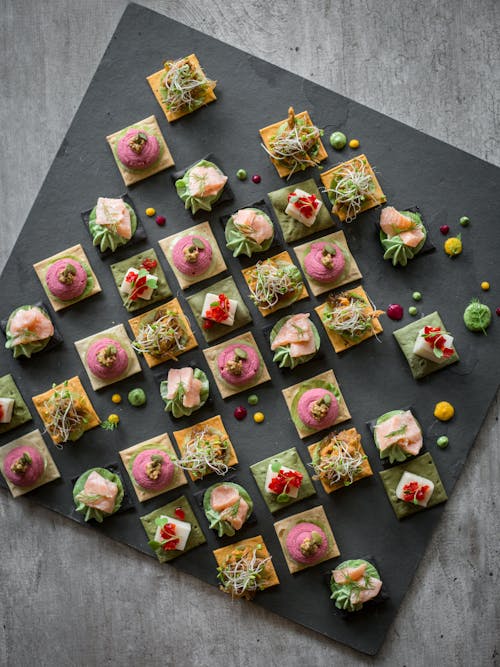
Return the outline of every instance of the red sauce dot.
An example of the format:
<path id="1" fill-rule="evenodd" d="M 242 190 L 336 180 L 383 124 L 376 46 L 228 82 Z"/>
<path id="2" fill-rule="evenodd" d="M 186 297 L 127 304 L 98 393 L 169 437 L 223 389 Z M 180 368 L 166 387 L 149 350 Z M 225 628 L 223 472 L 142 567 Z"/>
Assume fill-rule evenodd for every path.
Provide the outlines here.
<path id="1" fill-rule="evenodd" d="M 247 415 L 247 411 L 245 407 L 243 406 L 237 406 L 234 411 L 234 417 L 238 420 L 243 420 Z"/>
<path id="2" fill-rule="evenodd" d="M 166 218 L 163 216 L 158 216 L 157 215 L 156 220 L 157 225 L 162 226 L 164 226 L 166 222 Z"/>
<path id="3" fill-rule="evenodd" d="M 253 183 L 258 184 L 261 182 L 261 176 L 258 174 L 254 174 L 252 177 L 252 179 Z"/>
<path id="4" fill-rule="evenodd" d="M 496 312 L 495 310 L 497 316 L 500 316 L 500 307 L 496 308 Z"/>
<path id="5" fill-rule="evenodd" d="M 447 225 L 443 225 L 441 226 L 440 227 L 440 231 L 443 235 L 447 235 L 449 233 L 450 229 L 451 228 Z"/>
<path id="6" fill-rule="evenodd" d="M 399 304 L 390 304 L 387 308 L 386 313 L 389 318 L 397 321 L 402 319 L 404 312 L 403 307 Z"/>
<path id="7" fill-rule="evenodd" d="M 177 507 L 174 511 L 176 517 L 181 520 L 184 520 L 185 516 L 185 513 L 182 507 Z"/>

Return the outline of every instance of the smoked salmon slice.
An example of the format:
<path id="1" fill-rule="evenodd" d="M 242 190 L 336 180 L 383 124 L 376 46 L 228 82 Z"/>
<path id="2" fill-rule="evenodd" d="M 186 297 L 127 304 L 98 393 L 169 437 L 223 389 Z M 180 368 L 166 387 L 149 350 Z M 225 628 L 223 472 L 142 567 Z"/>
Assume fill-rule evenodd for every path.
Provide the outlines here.
<path id="1" fill-rule="evenodd" d="M 181 384 L 184 390 L 183 399 L 183 405 L 187 408 L 191 408 L 200 404 L 200 394 L 202 385 L 201 381 L 194 377 L 194 370 L 190 367 L 186 367 L 181 369 L 170 369 L 167 378 L 168 389 L 166 398 L 172 400 L 176 395 Z"/>
<path id="2" fill-rule="evenodd" d="M 381 452 L 391 446 L 396 445 L 409 454 L 414 455 L 418 454 L 423 444 L 422 432 L 410 409 L 392 417 L 376 425 L 375 429 L 378 445 Z"/>
<path id="3" fill-rule="evenodd" d="M 239 530 L 245 522 L 246 520 L 248 509 L 248 503 L 244 499 L 240 497 L 237 514 L 233 516 L 228 516 L 224 518 L 235 530 Z"/>
<path id="4" fill-rule="evenodd" d="M 14 315 L 9 324 L 9 333 L 13 336 L 12 345 L 21 345 L 43 340 L 53 336 L 54 332 L 54 328 L 50 319 L 37 307 L 33 307 L 28 309 L 21 309 Z"/>
<path id="5" fill-rule="evenodd" d="M 261 245 L 265 241 L 273 236 L 273 229 L 264 216 L 250 209 L 240 209 L 233 217 L 233 224 L 246 236 L 254 240 L 257 244 Z"/>
<path id="6" fill-rule="evenodd" d="M 118 199 L 99 197 L 97 202 L 96 211 L 96 224 L 107 227 L 121 237 L 128 240 L 132 237 L 132 228 L 130 214 L 123 200 L 119 198 Z"/>
<path id="7" fill-rule="evenodd" d="M 226 183 L 229 178 L 212 167 L 197 166 L 192 168 L 189 174 L 188 185 L 190 194 L 195 197 L 208 197 L 216 195 Z"/>
<path id="8" fill-rule="evenodd" d="M 356 581 L 360 579 L 364 574 L 366 569 L 366 564 L 362 562 L 359 566 L 355 567 L 348 567 L 341 570 L 334 570 L 333 575 L 334 581 L 339 584 L 344 584 L 350 581 Z"/>
<path id="9" fill-rule="evenodd" d="M 404 244 L 409 247 L 416 247 L 425 237 L 425 235 L 415 222 L 395 209 L 394 207 L 388 206 L 382 210 L 380 218 L 380 226 L 383 232 L 390 238 L 394 236 L 399 235 Z"/>
<path id="10" fill-rule="evenodd" d="M 232 487 L 223 485 L 221 485 L 214 488 L 210 497 L 210 502 L 211 506 L 215 511 L 220 512 L 235 504 L 240 498 L 238 491 Z"/>
<path id="11" fill-rule="evenodd" d="M 376 578 L 370 577 L 367 583 L 363 578 L 358 582 L 360 586 L 368 586 L 359 590 L 353 590 L 350 597 L 351 603 L 355 604 L 367 602 L 367 601 L 376 597 L 380 591 L 382 586 L 382 581 Z"/>
<path id="12" fill-rule="evenodd" d="M 290 346 L 290 356 L 295 358 L 315 353 L 316 349 L 313 332 L 309 318 L 309 313 L 300 313 L 289 318 L 278 332 L 271 345 L 271 350 L 275 350 L 281 346 Z"/>
<path id="13" fill-rule="evenodd" d="M 92 471 L 86 481 L 83 490 L 83 494 L 91 498 L 95 496 L 95 498 L 85 500 L 85 505 L 100 510 L 109 514 L 113 512 L 116 497 L 118 493 L 118 485 L 106 479 L 96 471 Z"/>

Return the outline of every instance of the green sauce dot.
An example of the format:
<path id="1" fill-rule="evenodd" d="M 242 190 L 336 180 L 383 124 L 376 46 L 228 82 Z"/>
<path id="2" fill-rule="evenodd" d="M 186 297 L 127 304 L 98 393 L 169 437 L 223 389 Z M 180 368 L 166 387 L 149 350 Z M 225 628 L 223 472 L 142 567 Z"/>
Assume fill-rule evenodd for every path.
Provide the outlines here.
<path id="1" fill-rule="evenodd" d="M 412 294 L 412 296 L 413 300 L 418 301 L 420 301 L 422 298 L 422 294 L 419 292 L 417 291 Z"/>
<path id="2" fill-rule="evenodd" d="M 446 436 L 441 436 L 437 439 L 436 444 L 441 448 L 445 448 L 448 446 L 449 442 L 449 438 Z"/>
<path id="3" fill-rule="evenodd" d="M 242 169 L 239 169 L 236 173 L 237 178 L 240 180 L 246 180 L 247 176 L 247 174 L 246 170 Z"/>
<path id="4" fill-rule="evenodd" d="M 257 395 L 253 394 L 249 396 L 248 397 L 248 404 L 250 405 L 254 405 L 258 404 L 259 400 L 259 398 Z"/>
<path id="5" fill-rule="evenodd" d="M 470 219 L 466 216 L 462 216 L 459 221 L 461 226 L 465 227 L 469 225 L 470 221 Z"/>
<path id="6" fill-rule="evenodd" d="M 345 134 L 341 132 L 337 131 L 331 134 L 329 140 L 331 146 L 336 150 L 341 150 L 345 147 L 347 142 L 347 138 Z"/>
<path id="7" fill-rule="evenodd" d="M 414 306 L 410 306 L 408 310 L 409 314 L 413 316 L 417 315 L 418 311 L 416 307 Z"/>
<path id="8" fill-rule="evenodd" d="M 131 405 L 135 407 L 141 406 L 145 404 L 147 400 L 146 394 L 142 388 L 136 388 L 131 390 L 128 394 L 128 400 Z"/>

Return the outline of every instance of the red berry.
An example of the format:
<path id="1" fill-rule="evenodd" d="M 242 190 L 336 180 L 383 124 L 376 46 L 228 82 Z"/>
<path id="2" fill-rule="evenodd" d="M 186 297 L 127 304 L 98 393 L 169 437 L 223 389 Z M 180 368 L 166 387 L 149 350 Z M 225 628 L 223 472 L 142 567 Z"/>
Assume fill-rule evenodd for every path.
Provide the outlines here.
<path id="1" fill-rule="evenodd" d="M 389 318 L 397 321 L 402 319 L 404 312 L 403 307 L 399 304 L 390 304 L 387 308 L 386 313 Z"/>
<path id="2" fill-rule="evenodd" d="M 500 316 L 500 307 L 496 308 L 496 312 L 495 310 L 497 316 Z"/>
<path id="3" fill-rule="evenodd" d="M 261 176 L 257 174 L 254 174 L 252 177 L 252 179 L 253 183 L 258 184 L 261 182 Z"/>
<path id="4" fill-rule="evenodd" d="M 237 406 L 234 411 L 234 417 L 238 420 L 243 420 L 247 415 L 247 411 L 245 407 L 243 406 Z"/>
<path id="5" fill-rule="evenodd" d="M 443 225 L 441 226 L 440 227 L 440 231 L 443 235 L 447 235 L 449 233 L 450 229 L 451 228 L 447 225 Z"/>
<path id="6" fill-rule="evenodd" d="M 174 511 L 175 515 L 178 519 L 183 520 L 185 519 L 185 513 L 182 507 L 177 507 Z"/>
<path id="7" fill-rule="evenodd" d="M 166 223 L 166 218 L 163 216 L 158 216 L 157 215 L 156 220 L 157 225 L 162 226 L 164 226 Z"/>

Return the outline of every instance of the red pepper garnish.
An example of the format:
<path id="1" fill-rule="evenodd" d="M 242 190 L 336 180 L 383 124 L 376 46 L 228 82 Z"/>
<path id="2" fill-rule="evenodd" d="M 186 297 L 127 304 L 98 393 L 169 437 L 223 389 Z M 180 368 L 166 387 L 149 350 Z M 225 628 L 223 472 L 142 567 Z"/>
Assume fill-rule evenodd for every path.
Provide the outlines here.
<path id="1" fill-rule="evenodd" d="M 125 280 L 130 283 L 134 283 L 137 278 L 139 272 L 131 271 L 127 273 Z"/>
<path id="2" fill-rule="evenodd" d="M 424 337 L 425 339 L 433 349 L 439 349 L 445 359 L 451 357 L 454 353 L 453 348 L 446 347 L 446 340 L 442 333 L 441 329 L 438 327 L 424 326 Z"/>
<path id="3" fill-rule="evenodd" d="M 415 500 L 422 501 L 425 497 L 425 495 L 429 488 L 429 485 L 420 485 L 417 481 L 413 481 L 406 484 L 403 488 L 403 493 L 405 497 L 405 502 L 414 502 Z"/>
<path id="4" fill-rule="evenodd" d="M 301 473 L 294 471 L 288 471 L 280 470 L 275 477 L 272 478 L 269 484 L 269 487 L 272 492 L 278 495 L 285 492 L 291 487 L 299 488 L 302 482 L 303 476 Z"/>
<path id="5" fill-rule="evenodd" d="M 203 316 L 204 319 L 203 328 L 207 329 L 213 326 L 214 322 L 220 323 L 228 319 L 230 310 L 230 302 L 224 293 L 218 295 L 218 303 L 211 304 L 211 307 L 206 310 Z"/>
<path id="6" fill-rule="evenodd" d="M 301 196 L 300 198 L 295 191 L 288 195 L 288 201 L 292 200 L 295 207 L 299 209 L 300 213 L 306 218 L 310 218 L 318 207 L 319 203 L 317 197 L 313 194 L 311 194 L 307 197 Z"/>
<path id="7" fill-rule="evenodd" d="M 151 271 L 157 267 L 158 262 L 154 259 L 146 257 L 147 258 L 144 258 L 141 264 L 141 267 L 148 271 Z"/>
<path id="8" fill-rule="evenodd" d="M 161 545 L 163 550 L 175 550 L 180 540 L 178 537 L 175 537 L 176 532 L 176 528 L 175 524 L 170 523 L 166 523 L 160 530 L 160 534 L 161 538 L 166 541 Z"/>
<path id="9" fill-rule="evenodd" d="M 179 520 L 184 520 L 185 517 L 185 513 L 182 507 L 179 507 L 175 508 L 174 512 L 177 518 L 181 519 Z"/>

